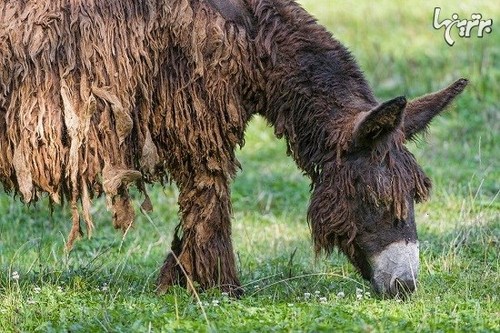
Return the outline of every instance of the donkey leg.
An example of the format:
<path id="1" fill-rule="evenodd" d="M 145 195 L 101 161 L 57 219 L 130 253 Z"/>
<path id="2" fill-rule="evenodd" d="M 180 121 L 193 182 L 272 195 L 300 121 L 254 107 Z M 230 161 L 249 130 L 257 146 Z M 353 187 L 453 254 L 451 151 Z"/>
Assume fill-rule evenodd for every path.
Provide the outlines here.
<path id="1" fill-rule="evenodd" d="M 176 230 L 172 244 L 172 250 L 167 257 L 161 270 L 158 282 L 158 287 L 161 292 L 174 284 L 179 284 L 191 289 L 196 288 L 197 284 L 202 290 L 216 287 L 235 296 L 240 296 L 242 292 L 236 270 L 235 261 L 231 239 L 231 224 L 230 220 L 231 208 L 228 182 L 225 177 L 220 176 L 216 177 L 203 175 L 195 177 L 182 186 L 179 201 L 181 213 L 181 222 Z"/>

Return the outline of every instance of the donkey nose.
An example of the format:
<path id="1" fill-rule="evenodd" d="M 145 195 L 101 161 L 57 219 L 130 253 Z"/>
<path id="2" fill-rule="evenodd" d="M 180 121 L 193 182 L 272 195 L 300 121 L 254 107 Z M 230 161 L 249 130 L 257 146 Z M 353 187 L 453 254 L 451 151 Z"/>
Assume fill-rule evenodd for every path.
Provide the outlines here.
<path id="1" fill-rule="evenodd" d="M 404 298 L 408 296 L 415 291 L 416 287 L 416 279 L 412 276 L 407 276 L 405 277 L 394 277 L 391 279 L 390 286 L 389 290 L 392 297 L 399 297 Z"/>
<path id="2" fill-rule="evenodd" d="M 401 241 L 389 245 L 379 253 L 370 258 L 370 263 L 373 271 L 371 280 L 375 290 L 384 296 L 405 298 L 410 295 L 416 288 L 416 282 L 418 274 L 419 262 L 419 256 L 418 243 L 409 243 Z"/>

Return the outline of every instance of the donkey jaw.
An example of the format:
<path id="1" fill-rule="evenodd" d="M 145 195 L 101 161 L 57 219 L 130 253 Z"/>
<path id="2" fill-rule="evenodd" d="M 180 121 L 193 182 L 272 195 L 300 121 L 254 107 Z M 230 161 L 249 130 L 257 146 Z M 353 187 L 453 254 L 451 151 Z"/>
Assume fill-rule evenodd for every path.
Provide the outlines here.
<path id="1" fill-rule="evenodd" d="M 377 292 L 383 296 L 395 297 L 403 298 L 407 296 L 415 290 L 417 285 L 417 278 L 419 266 L 419 247 L 417 242 L 398 241 L 389 245 L 381 252 L 375 255 L 369 260 L 372 268 L 373 274 L 371 281 L 374 288 Z"/>

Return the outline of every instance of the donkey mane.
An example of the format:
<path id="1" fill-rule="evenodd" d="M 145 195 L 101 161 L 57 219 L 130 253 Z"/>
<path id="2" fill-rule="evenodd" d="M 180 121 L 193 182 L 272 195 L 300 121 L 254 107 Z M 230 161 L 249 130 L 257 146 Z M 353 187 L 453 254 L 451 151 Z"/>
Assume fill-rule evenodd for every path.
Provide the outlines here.
<path id="1" fill-rule="evenodd" d="M 339 156 L 347 150 L 355 120 L 359 112 L 368 110 L 377 104 L 372 92 L 357 64 L 348 50 L 337 41 L 304 10 L 293 2 L 267 1 L 256 1 L 257 6 L 254 10 L 258 19 L 259 33 L 256 38 L 257 54 L 268 54 L 266 65 L 274 69 L 266 81 L 265 92 L 266 103 L 264 110 L 259 110 L 272 124 L 278 137 L 286 136 L 289 152 L 301 168 L 314 180 L 319 174 L 325 162 L 335 156 Z"/>

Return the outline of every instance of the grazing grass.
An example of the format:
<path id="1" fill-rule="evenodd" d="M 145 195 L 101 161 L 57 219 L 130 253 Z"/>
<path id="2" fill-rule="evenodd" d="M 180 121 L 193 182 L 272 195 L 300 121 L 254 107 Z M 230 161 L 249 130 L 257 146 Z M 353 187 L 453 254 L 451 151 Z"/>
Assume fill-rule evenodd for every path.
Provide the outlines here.
<path id="1" fill-rule="evenodd" d="M 101 200 L 96 203 L 93 214 L 97 227 L 92 239 L 78 242 L 71 253 L 65 253 L 64 246 L 70 219 L 67 210 L 57 207 L 51 216 L 46 200 L 29 207 L 6 195 L 0 196 L 0 332 L 124 332 L 219 331 L 223 332 L 278 331 L 332 331 L 377 332 L 381 331 L 500 332 L 499 269 L 500 204 L 498 196 L 500 185 L 499 135 L 500 129 L 500 26 L 500 7 L 493 1 L 466 0 L 442 6 L 442 19 L 451 17 L 453 11 L 466 18 L 476 11 L 493 20 L 493 31 L 482 38 L 458 39 L 453 47 L 446 46 L 442 31 L 432 29 L 433 2 L 413 3 L 389 0 L 348 2 L 325 0 L 303 0 L 303 4 L 339 39 L 352 50 L 381 100 L 403 94 L 412 97 L 443 87 L 458 77 L 469 77 L 471 84 L 451 110 L 434 121 L 426 138 L 411 145 L 411 149 L 434 182 L 433 196 L 429 202 L 419 205 L 416 213 L 421 246 L 420 287 L 408 301 L 380 300 L 340 254 L 315 260 L 305 216 L 309 194 L 309 183 L 286 155 L 284 142 L 276 139 L 262 119 L 256 118 L 248 129 L 245 146 L 238 154 L 243 168 L 233 186 L 234 219 L 233 232 L 240 273 L 247 294 L 240 300 L 230 299 L 214 290 L 192 297 L 184 289 L 176 288 L 162 297 L 154 294 L 154 281 L 169 245 L 171 235 L 177 220 L 176 187 L 153 188 L 154 214 L 137 216 L 136 226 L 124 237 L 112 229 L 110 216 Z"/>

